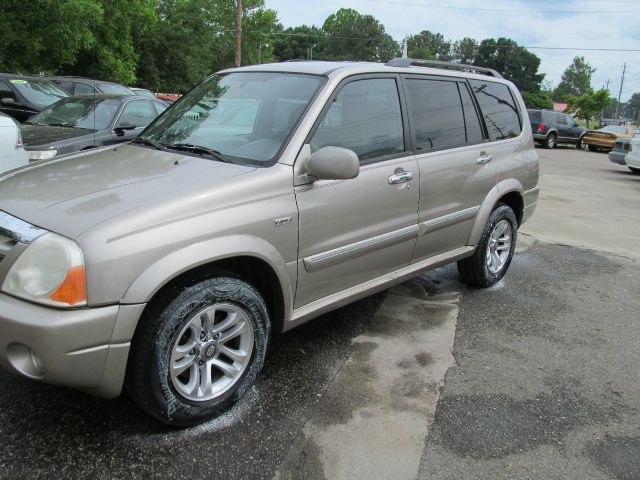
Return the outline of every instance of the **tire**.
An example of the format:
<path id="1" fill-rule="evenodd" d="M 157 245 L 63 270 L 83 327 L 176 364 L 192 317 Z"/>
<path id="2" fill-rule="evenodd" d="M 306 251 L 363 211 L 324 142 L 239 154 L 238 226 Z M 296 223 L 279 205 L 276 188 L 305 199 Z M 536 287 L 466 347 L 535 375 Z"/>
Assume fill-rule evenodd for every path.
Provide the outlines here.
<path id="1" fill-rule="evenodd" d="M 588 147 L 589 151 L 590 151 L 594 152 L 598 150 L 598 147 L 594 145 L 588 145 Z"/>
<path id="2" fill-rule="evenodd" d="M 583 137 L 580 137 L 578 140 L 577 144 L 576 142 L 576 148 L 580 150 L 582 150 L 586 149 L 587 146 L 584 141 Z"/>
<path id="3" fill-rule="evenodd" d="M 167 299 L 152 304 L 144 314 L 133 341 L 126 378 L 126 390 L 135 403 L 147 413 L 166 424 L 182 427 L 191 426 L 218 416 L 240 399 L 254 383 L 264 364 L 271 333 L 271 328 L 266 305 L 260 293 L 249 283 L 231 276 L 218 276 L 207 279 L 199 279 L 177 287 L 162 297 Z"/>
<path id="4" fill-rule="evenodd" d="M 463 282 L 472 286 L 484 288 L 492 286 L 501 280 L 507 271 L 512 260 L 517 239 L 517 219 L 512 209 L 507 205 L 499 204 L 489 216 L 476 250 L 472 256 L 459 261 L 457 265 L 459 274 Z M 500 259 L 500 266 L 489 260 L 489 252 L 495 252 Z M 497 236 L 498 242 L 494 243 L 492 236 L 499 232 L 507 224 L 507 231 Z M 509 227 L 511 232 L 509 236 L 510 243 L 506 247 L 506 241 L 501 241 L 508 233 Z M 500 251 L 500 247 L 508 248 Z"/>
<path id="5" fill-rule="evenodd" d="M 629 170 L 633 173 L 637 175 L 640 175 L 640 168 L 630 167 L 628 165 Z"/>
<path id="6" fill-rule="evenodd" d="M 557 143 L 557 139 L 556 134 L 552 133 L 551 133 L 549 134 L 548 134 L 544 142 L 544 147 L 548 149 L 552 149 L 556 147 Z"/>

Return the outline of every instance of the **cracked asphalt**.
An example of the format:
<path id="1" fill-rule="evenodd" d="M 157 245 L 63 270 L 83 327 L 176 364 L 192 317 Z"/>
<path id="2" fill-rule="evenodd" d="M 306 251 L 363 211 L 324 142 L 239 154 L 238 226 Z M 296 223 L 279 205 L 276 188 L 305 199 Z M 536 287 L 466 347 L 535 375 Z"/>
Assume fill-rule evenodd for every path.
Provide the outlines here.
<path id="1" fill-rule="evenodd" d="M 579 247 L 537 242 L 523 234 L 519 242 L 534 245 L 517 254 L 506 278 L 491 290 L 468 289 L 460 283 L 453 265 L 436 270 L 401 288 L 376 295 L 325 316 L 276 339 L 262 376 L 241 404 L 216 421 L 179 432 L 148 419 L 127 398 L 106 402 L 76 392 L 27 381 L 0 370 L 0 479 L 33 478 L 133 479 L 138 478 L 295 478 L 554 479 L 640 479 L 640 262 L 630 249 L 628 217 L 620 216 L 622 238 L 619 249 L 613 234 L 610 252 L 597 251 L 603 237 L 595 236 L 598 245 L 587 244 L 594 221 L 558 240 Z M 640 178 L 623 175 L 622 167 L 606 164 L 606 155 L 561 150 L 542 152 L 542 169 L 558 186 L 562 175 L 595 176 L 608 168 L 636 195 Z M 544 217 L 553 213 L 544 209 L 534 228 L 544 230 Z M 629 199 L 625 209 L 639 207 L 640 196 Z M 546 230 L 545 241 L 552 242 L 553 227 Z M 395 462 L 397 455 L 409 452 L 402 462 Z M 621 194 L 617 191 L 610 203 L 618 202 Z"/>

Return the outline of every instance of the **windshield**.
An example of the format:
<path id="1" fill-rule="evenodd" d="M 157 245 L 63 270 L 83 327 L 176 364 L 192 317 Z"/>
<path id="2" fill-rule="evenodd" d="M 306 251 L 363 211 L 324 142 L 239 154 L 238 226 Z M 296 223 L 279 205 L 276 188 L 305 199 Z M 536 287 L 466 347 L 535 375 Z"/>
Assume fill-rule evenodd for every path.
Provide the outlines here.
<path id="1" fill-rule="evenodd" d="M 68 94 L 49 81 L 39 80 L 14 79 L 10 81 L 15 88 L 31 103 L 42 109 L 63 98 L 68 97 Z"/>
<path id="2" fill-rule="evenodd" d="M 602 132 L 620 134 L 626 134 L 628 133 L 628 129 L 626 127 L 610 125 L 602 128 L 598 130 L 598 131 Z"/>
<path id="3" fill-rule="evenodd" d="M 262 164 L 274 160 L 315 93 L 323 81 L 323 77 L 306 75 L 258 72 L 242 72 L 212 76 L 184 96 L 147 128 L 140 136 L 163 145 L 187 144 L 206 148 L 217 153 L 226 160 Z"/>
<path id="4" fill-rule="evenodd" d="M 117 112 L 121 102 L 118 100 L 112 99 L 76 98 L 63 99 L 30 118 L 28 124 L 65 126 L 99 130 L 108 128 Z"/>

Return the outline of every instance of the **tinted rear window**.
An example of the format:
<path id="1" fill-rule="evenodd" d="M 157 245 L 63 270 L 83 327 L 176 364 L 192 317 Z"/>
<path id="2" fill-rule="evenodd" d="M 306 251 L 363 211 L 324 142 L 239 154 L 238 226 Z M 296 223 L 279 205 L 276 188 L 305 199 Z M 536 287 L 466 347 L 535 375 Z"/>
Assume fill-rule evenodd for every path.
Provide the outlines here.
<path id="1" fill-rule="evenodd" d="M 470 82 L 480 106 L 491 141 L 495 141 L 517 137 L 521 132 L 521 125 L 520 118 L 516 104 L 507 86 L 505 85 L 487 81 L 471 80 Z"/>
<path id="2" fill-rule="evenodd" d="M 528 110 L 528 112 L 529 120 L 532 122 L 540 122 L 542 118 L 542 112 L 540 111 L 536 111 Z"/>

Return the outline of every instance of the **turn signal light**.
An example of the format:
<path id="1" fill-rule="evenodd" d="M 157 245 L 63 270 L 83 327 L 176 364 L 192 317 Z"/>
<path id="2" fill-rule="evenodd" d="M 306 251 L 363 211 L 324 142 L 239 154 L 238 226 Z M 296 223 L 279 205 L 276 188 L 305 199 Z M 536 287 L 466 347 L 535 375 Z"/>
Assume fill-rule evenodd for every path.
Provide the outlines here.
<path id="1" fill-rule="evenodd" d="M 71 268 L 68 272 L 66 277 L 57 289 L 49 296 L 50 300 L 72 306 L 86 302 L 86 278 L 84 266 L 77 266 Z"/>

